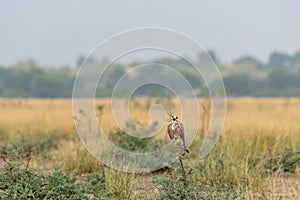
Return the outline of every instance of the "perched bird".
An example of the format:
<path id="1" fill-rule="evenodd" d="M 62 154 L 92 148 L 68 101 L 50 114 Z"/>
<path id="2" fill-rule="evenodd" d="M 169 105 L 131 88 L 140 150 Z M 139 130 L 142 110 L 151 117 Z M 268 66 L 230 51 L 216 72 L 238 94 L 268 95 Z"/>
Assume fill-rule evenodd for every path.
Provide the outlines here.
<path id="1" fill-rule="evenodd" d="M 185 143 L 185 139 L 184 128 L 183 124 L 179 121 L 177 116 L 173 115 L 171 115 L 171 118 L 167 128 L 167 132 L 171 140 L 175 140 L 175 143 L 179 151 L 180 155 L 180 156 L 184 156 L 186 152 L 189 153 L 189 150 L 186 148 Z"/>

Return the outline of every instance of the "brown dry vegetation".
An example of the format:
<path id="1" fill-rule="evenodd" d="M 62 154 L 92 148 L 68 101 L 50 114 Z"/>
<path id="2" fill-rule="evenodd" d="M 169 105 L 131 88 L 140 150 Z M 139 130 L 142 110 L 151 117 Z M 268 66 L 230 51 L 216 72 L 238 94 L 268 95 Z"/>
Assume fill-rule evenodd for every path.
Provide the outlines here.
<path id="1" fill-rule="evenodd" d="M 233 186 L 238 195 L 241 190 L 245 196 L 239 198 L 256 199 L 300 199 L 300 168 L 299 164 L 300 160 L 300 98 L 264 98 L 260 99 L 250 98 L 228 98 L 227 103 L 227 114 L 221 138 L 212 153 L 203 160 L 198 160 L 197 156 L 200 140 L 196 139 L 191 147 L 192 153 L 185 159 L 185 164 L 194 169 L 192 182 L 199 185 L 200 190 L 205 190 L 206 187 L 213 187 L 219 184 L 224 189 L 224 184 Z M 72 115 L 72 101 L 68 99 L 0 99 L 0 146 L 3 152 L 11 144 L 15 142 L 17 147 L 22 146 L 23 150 L 35 152 L 30 163 L 30 167 L 46 171 L 52 170 L 54 166 L 59 166 L 65 171 L 71 171 L 76 170 L 76 174 L 85 174 L 94 172 L 103 173 L 103 169 L 93 157 L 86 151 L 77 135 Z M 106 195 L 118 198 L 156 198 L 159 192 L 152 180 L 156 177 L 169 177 L 168 172 L 154 175 L 116 175 L 125 178 L 119 182 L 113 181 L 116 177 L 115 172 L 106 169 L 107 179 Z M 132 119 L 141 124 L 149 123 L 148 107 L 154 103 L 159 103 L 168 107 L 167 111 L 178 113 L 178 102 L 169 99 L 157 100 L 138 99 L 130 102 Z M 106 133 L 114 133 L 117 129 L 110 111 L 110 100 L 96 100 L 96 106 L 103 107 L 97 113 L 101 126 Z M 200 99 L 199 104 L 202 109 L 207 100 Z M 116 192 L 123 186 L 126 194 Z M 152 188 L 153 192 L 147 194 L 147 188 Z M 179 165 L 175 163 L 171 168 L 177 169 Z M 163 131 L 159 137 L 165 140 Z M 1 160 L 0 167 L 6 165 Z M 201 123 L 200 132 L 202 126 L 207 127 Z M 218 163 L 222 163 L 221 169 Z M 218 199 L 217 195 L 212 199 Z M 113 188 L 116 183 L 117 189 Z"/>

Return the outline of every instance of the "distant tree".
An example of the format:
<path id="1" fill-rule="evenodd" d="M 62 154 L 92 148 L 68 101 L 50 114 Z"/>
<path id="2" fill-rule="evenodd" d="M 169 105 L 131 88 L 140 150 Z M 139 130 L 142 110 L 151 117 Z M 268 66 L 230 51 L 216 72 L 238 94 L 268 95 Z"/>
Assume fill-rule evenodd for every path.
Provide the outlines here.
<path id="1" fill-rule="evenodd" d="M 208 50 L 207 53 L 205 52 L 200 53 L 198 57 L 198 62 L 202 64 L 209 65 L 211 65 L 211 59 L 215 64 L 219 65 L 220 63 L 220 61 L 217 55 L 214 50 Z"/>
<path id="2" fill-rule="evenodd" d="M 291 56 L 290 61 L 293 68 L 300 69 L 300 51 L 297 52 Z"/>
<path id="3" fill-rule="evenodd" d="M 250 77 L 244 74 L 239 74 L 237 75 L 232 75 L 228 76 L 223 79 L 226 91 L 230 96 L 237 96 L 250 95 L 251 82 Z"/>
<path id="4" fill-rule="evenodd" d="M 124 66 L 116 64 L 106 70 L 104 74 L 101 78 L 101 79 L 97 88 L 96 95 L 98 97 L 107 97 L 112 95 L 112 92 L 118 80 L 125 74 L 125 70 Z"/>
<path id="5" fill-rule="evenodd" d="M 174 59 L 173 59 L 169 57 L 162 57 L 153 61 L 154 63 L 158 63 L 170 66 L 174 66 L 172 65 L 176 64 Z"/>
<path id="6" fill-rule="evenodd" d="M 76 65 L 78 68 L 79 68 L 84 61 L 85 57 L 86 56 L 80 55 L 77 60 Z"/>
<path id="7" fill-rule="evenodd" d="M 1 81 L 0 84 L 0 97 L 4 96 L 3 95 L 3 91 L 4 91 Z"/>
<path id="8" fill-rule="evenodd" d="M 272 53 L 267 64 L 271 69 L 261 72 L 256 69 L 263 69 L 263 63 L 260 61 L 250 56 L 244 56 L 234 61 L 234 66 L 223 68 L 222 73 L 226 91 L 229 96 L 300 96 L 300 50 L 293 55 L 289 56 L 281 53 Z M 71 97 L 76 70 L 67 67 L 61 68 L 45 68 L 39 65 L 33 60 L 28 60 L 19 63 L 15 66 L 9 67 L 0 67 L 0 97 L 43 97 L 47 98 L 66 97 Z M 186 78 L 198 95 L 208 95 L 207 89 L 203 79 L 188 62 L 183 59 L 177 59 L 165 58 L 156 61 L 160 63 L 166 63 L 175 69 Z M 96 93 L 98 97 L 109 97 L 116 83 L 125 72 L 129 70 L 138 63 L 127 65 L 121 63 L 114 64 L 106 70 L 100 81 Z M 144 79 L 151 77 L 159 76 L 169 82 L 174 79 L 167 71 L 160 71 L 159 75 L 151 73 L 153 68 L 148 68 L 149 71 L 141 74 L 137 73 L 128 73 L 128 85 L 123 85 L 126 91 L 120 91 L 121 95 L 126 92 L 132 81 Z M 155 86 L 147 86 L 139 90 L 139 95 L 146 95 L 169 96 L 168 90 Z M 216 55 L 213 51 L 209 51 L 210 59 L 206 52 L 199 56 L 199 62 L 209 65 L 212 64 L 211 59 L 218 63 L 218 59 Z M 100 62 L 91 58 L 86 60 L 87 64 L 96 65 L 97 67 L 106 66 L 107 61 Z M 185 94 L 185 88 L 179 84 L 177 90 Z M 286 70 L 290 63 L 293 67 L 293 70 Z M 82 63 L 84 56 L 77 63 Z"/>
<path id="9" fill-rule="evenodd" d="M 297 85 L 298 83 L 298 90 L 300 87 L 300 71 L 299 69 L 298 74 L 296 74 L 298 80 Z"/>
<path id="10" fill-rule="evenodd" d="M 267 78 L 268 86 L 273 89 L 276 90 L 293 88 L 298 87 L 298 76 L 284 70 L 280 69 L 274 69 L 268 74 Z"/>
<path id="11" fill-rule="evenodd" d="M 257 59 L 250 56 L 244 56 L 234 61 L 234 65 L 243 66 L 241 67 L 245 66 L 245 67 L 249 66 L 253 66 L 257 69 L 259 70 L 263 70 L 264 68 L 264 64 L 260 61 Z"/>
<path id="12" fill-rule="evenodd" d="M 193 72 L 194 71 L 186 70 L 185 70 L 180 72 L 189 82 L 194 89 L 194 90 L 197 89 L 203 89 L 205 86 L 206 88 L 203 78 L 201 78 L 198 74 Z"/>
<path id="13" fill-rule="evenodd" d="M 80 55 L 77 60 L 76 66 L 79 67 L 83 64 L 84 61 L 86 64 L 89 64 L 93 65 L 97 63 L 95 59 L 96 58 L 91 57 L 87 57 L 87 59 L 84 55 Z"/>
<path id="14" fill-rule="evenodd" d="M 219 58 L 214 50 L 208 50 L 208 53 L 211 58 L 214 62 L 214 63 L 218 65 L 219 63 L 220 65 L 220 61 Z"/>
<path id="15" fill-rule="evenodd" d="M 290 59 L 289 55 L 282 53 L 278 52 L 274 52 L 270 54 L 269 59 L 267 65 L 268 67 L 273 68 L 281 68 L 281 69 L 285 68 L 287 69 L 291 67 Z"/>
<path id="16" fill-rule="evenodd" d="M 14 66 L 13 67 L 21 68 L 24 69 L 28 69 L 35 68 L 39 66 L 38 64 L 34 59 L 30 58 L 30 59 L 23 61 L 19 62 Z"/>
<path id="17" fill-rule="evenodd" d="M 36 76 L 31 80 L 30 85 L 31 90 L 33 95 L 36 97 L 48 98 L 51 97 L 70 97 L 72 93 L 73 78 L 68 76 L 64 74 L 54 73 L 43 73 L 42 75 Z"/>

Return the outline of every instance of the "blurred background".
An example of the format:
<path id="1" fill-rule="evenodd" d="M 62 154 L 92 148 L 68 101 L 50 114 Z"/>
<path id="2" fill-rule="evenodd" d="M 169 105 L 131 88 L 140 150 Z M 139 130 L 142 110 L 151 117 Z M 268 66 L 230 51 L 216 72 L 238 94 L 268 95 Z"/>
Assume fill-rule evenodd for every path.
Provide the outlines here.
<path id="1" fill-rule="evenodd" d="M 300 199 L 300 111 L 300 0 L 254 0 L 242 1 L 236 0 L 166 1 L 66 0 L 28 0 L 24 1 L 0 0 L 0 199 L 250 199 Z M 113 63 L 101 78 L 95 96 L 104 98 L 93 100 L 98 124 L 93 125 L 94 120 L 87 113 L 92 110 L 78 107 L 72 111 L 72 91 L 76 74 L 82 63 L 95 67 L 90 69 L 103 69 L 115 51 L 121 49 L 118 44 L 99 57 L 88 56 L 93 48 L 106 39 L 120 32 L 140 27 L 161 27 L 178 31 L 192 37 L 205 48 L 207 52 L 192 52 L 193 60 L 199 66 L 204 66 L 210 70 L 211 63 L 207 53 L 217 65 L 222 75 L 227 95 L 226 104 L 226 119 L 220 138 L 215 135 L 218 131 L 212 127 L 212 119 L 216 120 L 214 113 L 221 110 L 212 103 L 205 82 L 188 62 L 166 52 L 142 51 L 127 55 Z M 122 149 L 133 153 L 151 152 L 160 149 L 171 142 L 166 133 L 167 123 L 157 116 L 166 116 L 152 109 L 157 104 L 162 105 L 166 112 L 176 114 L 184 124 L 186 138 L 195 133 L 186 121 L 198 123 L 198 130 L 183 163 L 186 168 L 186 177 L 178 161 L 165 168 L 149 174 L 130 174 L 111 169 L 91 155 L 86 146 L 101 153 L 102 146 L 98 136 L 106 135 L 111 142 Z M 141 74 L 130 71 L 133 67 L 150 62 L 168 65 L 181 73 L 189 82 L 198 96 L 198 108 L 184 99 L 168 98 L 175 96 L 170 89 L 156 84 L 146 85 L 137 89 L 126 104 L 131 118 L 126 120 L 122 129 L 114 114 L 110 96 L 118 80 L 127 72 L 129 82 L 154 77 L 169 81 L 175 79 L 175 86 L 180 89 L 176 95 L 184 94 L 184 88 L 169 71 L 158 71 L 159 75 L 153 73 L 152 67 Z M 211 152 L 204 159 L 199 159 L 199 150 L 205 138 L 210 142 L 219 139 Z M 126 134 L 133 131 L 146 135 L 161 130 L 155 136 L 143 139 Z M 126 96 L 129 86 L 122 84 L 125 90 L 120 90 L 115 99 Z M 158 164 L 152 160 L 140 169 L 150 169 Z M 96 76 L 94 70 L 83 73 L 90 80 Z M 78 81 L 83 95 L 90 88 Z M 191 110 L 199 112 L 200 121 L 193 117 Z M 181 51 L 180 44 L 176 39 L 172 45 Z M 217 88 L 214 77 L 210 77 L 213 89 Z M 98 126 L 104 133 L 95 137 Z M 117 153 L 120 165 L 124 159 Z M 189 113 L 187 117 L 181 113 L 182 109 Z M 123 115 L 122 110 L 116 109 L 118 115 Z M 138 40 L 127 40 L 129 44 Z M 104 155 L 110 158 L 110 151 Z M 160 128 L 162 122 L 165 126 Z"/>
<path id="2" fill-rule="evenodd" d="M 209 54 L 218 66 L 223 76 L 228 96 L 300 96 L 300 24 L 299 1 L 293 0 L 284 1 L 276 0 L 259 1 L 255 0 L 242 2 L 237 0 L 208 2 L 204 1 L 194 1 L 174 3 L 173 1 L 159 1 L 143 2 L 135 0 L 126 2 L 114 1 L 109 2 L 88 0 L 84 1 L 42 1 L 30 0 L 21 2 L 13 0 L 9 1 L 0 0 L 0 97 L 40 97 L 44 98 L 65 97 L 71 97 L 76 69 L 80 66 L 88 53 L 98 44 L 107 38 L 122 31 L 139 27 L 150 26 L 170 28 L 181 32 L 193 38 L 206 48 Z M 156 56 L 134 57 L 122 63 L 108 72 L 109 79 L 105 80 L 104 87 L 99 89 L 98 97 L 108 97 L 111 83 L 125 73 L 128 65 L 136 65 L 144 62 L 151 57 L 151 61 L 169 65 L 176 68 L 190 81 L 192 86 L 199 91 L 198 96 L 206 96 L 205 87 L 181 60 L 159 54 Z M 154 88 L 148 87 L 142 91 L 140 95 L 148 95 Z M 198 63 L 205 64 L 205 60 L 200 53 Z M 110 51 L 102 58 L 108 60 Z M 88 62 L 99 62 L 89 58 Z M 163 90 L 157 93 L 163 94 Z"/>

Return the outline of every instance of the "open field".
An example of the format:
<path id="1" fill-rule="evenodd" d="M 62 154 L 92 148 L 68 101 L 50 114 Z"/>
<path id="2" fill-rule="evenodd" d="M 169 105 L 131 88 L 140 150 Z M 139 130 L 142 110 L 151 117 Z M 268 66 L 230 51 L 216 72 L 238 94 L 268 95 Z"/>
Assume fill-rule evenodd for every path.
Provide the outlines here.
<path id="1" fill-rule="evenodd" d="M 85 198 L 90 199 L 178 199 L 182 198 L 191 199 L 300 199 L 300 98 L 264 98 L 260 99 L 250 98 L 228 98 L 227 103 L 227 116 L 221 137 L 214 149 L 205 159 L 199 160 L 197 155 L 203 136 L 203 132 L 207 127 L 206 122 L 200 124 L 198 135 L 190 148 L 191 152 L 184 160 L 184 165 L 193 171 L 183 181 L 180 175 L 180 164 L 176 162 L 166 169 L 150 174 L 129 174 L 112 170 L 99 164 L 84 148 L 77 134 L 72 115 L 72 99 L 0 99 L 0 152 L 2 158 L 0 162 L 0 199 L 51 199 L 54 195 L 58 198 L 81 199 Z M 104 131 L 114 139 L 113 135 L 119 134 L 115 142 L 122 147 L 135 148 L 127 144 L 131 142 L 129 138 L 122 135 L 114 122 L 110 111 L 109 100 L 96 100 L 96 113 Z M 168 111 L 178 112 L 178 106 L 176 101 L 168 99 L 155 99 L 145 100 L 137 99 L 130 103 L 132 110 L 132 117 L 138 124 L 146 124 L 150 120 L 147 111 L 150 105 L 157 102 L 168 107 Z M 155 139 L 159 142 L 146 144 L 154 148 L 156 144 L 163 144 L 168 142 L 163 132 Z M 208 104 L 207 100 L 199 99 L 200 108 Z M 143 146 L 136 141 L 139 148 Z"/>

